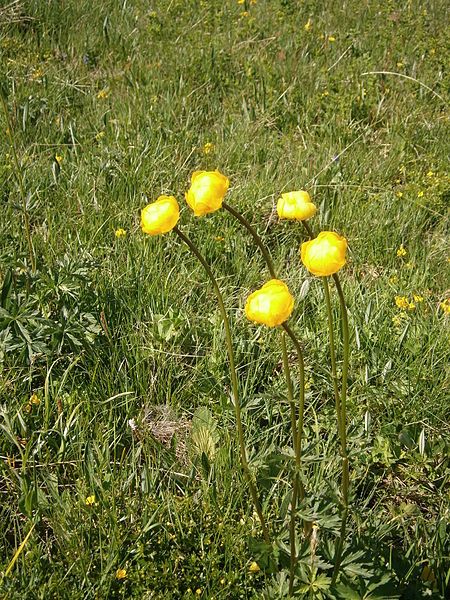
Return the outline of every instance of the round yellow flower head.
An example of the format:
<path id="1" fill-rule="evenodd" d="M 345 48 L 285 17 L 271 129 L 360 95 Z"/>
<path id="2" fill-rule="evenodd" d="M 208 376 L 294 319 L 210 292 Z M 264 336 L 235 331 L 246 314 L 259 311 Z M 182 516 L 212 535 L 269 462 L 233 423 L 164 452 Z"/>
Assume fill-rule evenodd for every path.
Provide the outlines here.
<path id="1" fill-rule="evenodd" d="M 320 233 L 315 239 L 306 242 L 301 245 L 301 259 L 306 268 L 314 275 L 319 276 L 327 276 L 335 273 L 343 267 L 346 262 L 347 240 L 334 232 L 325 231 Z"/>
<path id="2" fill-rule="evenodd" d="M 189 190 L 185 195 L 187 203 L 193 211 L 195 216 L 201 216 L 215 211 L 221 208 L 223 200 L 229 186 L 229 179 L 218 171 L 195 171 L 191 177 L 191 186 Z"/>
<path id="3" fill-rule="evenodd" d="M 141 225 L 143 232 L 152 235 L 156 235 L 163 234 L 172 230 L 179 220 L 179 206 L 175 198 L 171 196 L 162 195 L 154 202 L 147 205 L 141 212 Z"/>
<path id="4" fill-rule="evenodd" d="M 248 319 L 257 323 L 264 324 L 270 327 L 274 327 L 280 325 L 290 317 L 294 306 L 294 299 L 285 283 L 276 279 L 272 279 L 250 295 L 247 300 L 245 307 L 245 312 Z"/>
<path id="5" fill-rule="evenodd" d="M 280 219 L 285 219 L 298 220 L 300 221 L 308 219 L 316 213 L 317 207 L 312 202 L 309 193 L 303 190 L 301 191 L 296 191 L 284 193 L 282 194 L 277 203 L 277 212 Z"/>

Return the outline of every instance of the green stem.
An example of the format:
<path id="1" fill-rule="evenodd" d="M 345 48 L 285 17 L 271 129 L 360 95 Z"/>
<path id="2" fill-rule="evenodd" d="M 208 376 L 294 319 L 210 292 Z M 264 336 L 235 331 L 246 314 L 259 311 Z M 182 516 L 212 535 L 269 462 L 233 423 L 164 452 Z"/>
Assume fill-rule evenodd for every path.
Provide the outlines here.
<path id="1" fill-rule="evenodd" d="M 22 201 L 22 209 L 24 220 L 24 228 L 29 250 L 29 254 L 32 272 L 35 272 L 36 268 L 35 256 L 34 251 L 31 234 L 30 223 L 25 190 L 23 179 L 22 170 L 19 163 L 15 146 L 13 131 L 8 109 L 4 95 L 0 92 L 1 100 L 6 122 L 7 134 L 10 144 L 15 170 L 15 175 L 18 182 Z"/>
<path id="2" fill-rule="evenodd" d="M 269 251 L 268 251 L 257 232 L 247 219 L 232 207 L 225 202 L 223 202 L 222 207 L 233 215 L 249 232 L 252 236 L 255 242 L 261 251 L 267 265 L 269 271 L 273 279 L 277 279 L 277 277 Z"/>
<path id="3" fill-rule="evenodd" d="M 244 438 L 239 395 L 238 382 L 232 343 L 231 331 L 228 317 L 221 292 L 213 273 L 208 264 L 193 242 L 178 229 L 178 227 L 173 227 L 175 232 L 189 248 L 202 265 L 206 272 L 213 286 L 217 299 L 224 326 L 230 370 L 232 390 L 235 410 L 238 438 L 243 469 L 249 485 L 251 496 L 261 524 L 265 541 L 270 544 L 270 538 L 255 485 L 253 481 L 248 461 Z"/>
<path id="4" fill-rule="evenodd" d="M 342 466 L 342 494 L 343 510 L 340 534 L 336 547 L 335 558 L 335 563 L 332 580 L 333 585 L 336 581 L 340 565 L 349 507 L 348 497 L 349 485 L 349 464 L 347 448 L 347 437 L 346 433 L 347 425 L 346 407 L 349 359 L 350 352 L 349 335 L 348 314 L 345 300 L 341 284 L 337 272 L 333 276 L 339 298 L 341 312 L 343 343 L 343 354 L 342 381 L 341 396 L 335 391 L 336 406 L 339 434 L 341 444 Z M 327 277 L 323 277 L 330 331 L 330 342 L 332 358 L 332 364 L 335 364 L 334 345 L 334 337 L 332 329 L 332 316 Z M 315 237 L 311 228 L 304 220 L 302 222 L 310 238 Z M 336 381 L 334 374 L 333 375 L 333 381 Z"/>
<path id="5" fill-rule="evenodd" d="M 328 277 L 322 277 L 322 279 L 327 310 L 328 324 L 330 344 L 330 352 L 332 376 L 333 385 L 338 426 L 339 435 L 341 438 L 341 429 L 342 431 L 341 422 L 342 418 L 341 413 L 340 399 L 337 378 L 336 358 L 334 334 L 334 327 L 332 311 L 328 281 Z"/>
<path id="6" fill-rule="evenodd" d="M 283 362 L 286 376 L 289 402 L 291 407 L 291 416 L 296 464 L 294 478 L 291 506 L 290 539 L 290 569 L 289 594 L 292 595 L 297 557 L 295 545 L 295 520 L 298 497 L 303 501 L 305 497 L 305 492 L 303 484 L 300 477 L 301 465 L 303 432 L 305 397 L 305 375 L 303 353 L 300 345 L 295 335 L 287 324 L 283 322 L 282 326 L 284 330 L 291 339 L 296 347 L 300 372 L 300 399 L 298 420 L 296 424 L 295 406 L 293 396 L 292 381 L 291 381 L 285 340 L 285 336 L 282 337 Z M 310 523 L 304 521 L 304 536 L 308 536 L 311 530 Z"/>
<path id="7" fill-rule="evenodd" d="M 297 559 L 295 544 L 295 520 L 298 497 L 302 502 L 306 496 L 300 476 L 305 398 L 305 376 L 303 352 L 300 343 L 293 332 L 285 322 L 282 326 L 293 342 L 296 348 L 300 373 L 300 397 L 298 421 L 296 415 L 296 409 L 293 397 L 292 383 L 288 361 L 285 334 L 281 336 L 284 369 L 286 378 L 291 415 L 292 434 L 296 466 L 293 481 L 293 489 L 291 503 L 290 542 L 290 571 L 289 594 L 292 595 L 293 590 L 295 567 Z M 255 229 L 245 217 L 227 203 L 223 202 L 222 207 L 232 214 L 247 230 L 262 253 L 272 279 L 278 278 L 269 252 Z M 304 527 L 305 536 L 310 533 L 310 524 L 305 522 Z"/>
<path id="8" fill-rule="evenodd" d="M 297 426 L 297 446 L 296 459 L 298 474 L 300 474 L 303 436 L 304 413 L 305 405 L 305 372 L 303 352 L 299 342 L 296 336 L 286 322 L 281 325 L 294 344 L 297 352 L 299 369 L 300 396 Z M 300 479 L 299 492 L 301 501 L 304 501 L 305 494 L 302 482 Z"/>
<path id="9" fill-rule="evenodd" d="M 308 234 L 311 239 L 315 237 L 314 236 L 312 229 L 309 224 L 305 221 L 302 221 L 302 224 L 306 230 Z"/>
<path id="10" fill-rule="evenodd" d="M 289 595 L 291 596 L 293 592 L 294 579 L 295 575 L 295 568 L 297 556 L 295 538 L 295 522 L 299 484 L 300 482 L 299 474 L 300 464 L 300 456 L 299 451 L 297 425 L 296 408 L 294 400 L 293 388 L 288 358 L 286 343 L 286 334 L 284 330 L 281 334 L 281 341 L 283 361 L 283 366 L 286 379 L 289 405 L 290 405 L 291 422 L 295 460 L 295 470 L 293 480 L 293 488 L 291 502 L 290 537 L 290 566 Z"/>
<path id="11" fill-rule="evenodd" d="M 335 556 L 335 563 L 332 580 L 333 584 L 335 582 L 339 571 L 343 546 L 346 530 L 346 525 L 348 513 L 349 467 L 349 463 L 347 449 L 347 441 L 346 430 L 347 424 L 346 407 L 349 357 L 350 351 L 349 336 L 348 313 L 342 288 L 337 274 L 333 274 L 333 278 L 338 292 L 341 310 L 343 341 L 343 358 L 342 377 L 341 400 L 340 432 L 342 459 L 342 482 L 343 510 L 340 536 L 337 544 Z"/>

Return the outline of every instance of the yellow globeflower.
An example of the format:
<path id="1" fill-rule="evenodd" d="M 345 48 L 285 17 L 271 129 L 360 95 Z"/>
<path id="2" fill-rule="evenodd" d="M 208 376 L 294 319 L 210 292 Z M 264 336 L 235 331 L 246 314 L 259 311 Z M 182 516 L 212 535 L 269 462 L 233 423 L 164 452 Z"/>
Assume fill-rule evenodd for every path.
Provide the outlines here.
<path id="1" fill-rule="evenodd" d="M 172 230 L 179 220 L 179 206 L 175 198 L 171 196 L 162 195 L 154 202 L 146 206 L 141 212 L 141 225 L 143 232 L 152 235 L 156 235 L 163 234 Z"/>
<path id="2" fill-rule="evenodd" d="M 277 212 L 280 219 L 289 219 L 300 220 L 300 221 L 308 219 L 316 213 L 317 207 L 312 202 L 309 193 L 302 190 L 300 191 L 296 191 L 284 193 L 282 194 L 277 203 Z"/>
<path id="3" fill-rule="evenodd" d="M 334 232 L 325 231 L 320 233 L 315 239 L 306 242 L 301 245 L 301 259 L 305 266 L 313 275 L 320 276 L 327 276 L 335 273 L 346 264 L 346 260 L 347 240 Z"/>
<path id="4" fill-rule="evenodd" d="M 229 187 L 229 179 L 218 171 L 195 171 L 191 177 L 191 186 L 188 192 L 185 194 L 187 203 L 193 211 L 195 216 L 201 216 L 215 211 L 221 208 L 223 199 Z"/>
<path id="5" fill-rule="evenodd" d="M 290 317 L 294 306 L 294 299 L 285 283 L 276 279 L 272 279 L 250 295 L 247 300 L 245 308 L 245 312 L 248 319 L 257 323 L 264 324 L 270 327 L 274 327 L 280 325 Z"/>

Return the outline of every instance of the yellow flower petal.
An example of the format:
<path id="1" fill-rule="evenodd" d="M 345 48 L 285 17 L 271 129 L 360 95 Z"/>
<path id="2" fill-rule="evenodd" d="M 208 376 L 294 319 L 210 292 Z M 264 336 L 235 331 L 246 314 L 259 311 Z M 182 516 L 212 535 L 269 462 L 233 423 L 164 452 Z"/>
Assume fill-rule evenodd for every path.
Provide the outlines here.
<path id="1" fill-rule="evenodd" d="M 126 578 L 127 577 L 127 573 L 126 569 L 117 569 L 116 574 L 116 579 L 121 580 Z"/>
<path id="2" fill-rule="evenodd" d="M 245 312 L 248 319 L 257 323 L 266 325 L 270 327 L 274 327 L 279 325 L 286 321 L 290 316 L 293 310 L 294 304 L 294 299 L 285 283 L 276 279 L 272 279 L 250 295 L 247 300 L 245 308 Z"/>
<path id="3" fill-rule="evenodd" d="M 302 190 L 300 191 L 296 191 L 284 193 L 282 194 L 277 203 L 277 212 L 280 219 L 306 220 L 313 216 L 317 212 L 317 207 L 312 202 L 309 193 Z"/>
<path id="4" fill-rule="evenodd" d="M 215 211 L 221 208 L 223 200 L 229 186 L 229 179 L 218 171 L 195 171 L 191 177 L 191 186 L 185 196 L 187 203 L 193 211 L 195 216 L 201 216 Z"/>
<path id="5" fill-rule="evenodd" d="M 335 273 L 341 269 L 346 263 L 347 240 L 334 232 L 325 231 L 320 233 L 315 239 L 306 242 L 301 245 L 301 259 L 306 268 L 315 276 L 327 276 Z"/>
<path id="6" fill-rule="evenodd" d="M 172 230 L 179 220 L 179 207 L 176 199 L 172 196 L 162 195 L 154 202 L 146 206 L 141 212 L 141 227 L 144 233 L 151 235 L 157 235 L 166 233 Z"/>
<path id="7" fill-rule="evenodd" d="M 253 561 L 249 567 L 249 569 L 248 569 L 250 573 L 256 573 L 260 571 L 260 568 L 257 562 Z"/>

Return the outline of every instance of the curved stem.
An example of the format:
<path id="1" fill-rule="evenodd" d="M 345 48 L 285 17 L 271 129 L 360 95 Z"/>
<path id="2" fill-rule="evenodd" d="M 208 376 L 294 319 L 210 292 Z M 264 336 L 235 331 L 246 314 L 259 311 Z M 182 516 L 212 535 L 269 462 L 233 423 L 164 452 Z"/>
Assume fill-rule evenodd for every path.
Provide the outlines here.
<path id="1" fill-rule="evenodd" d="M 267 265 L 269 271 L 273 279 L 277 279 L 277 277 L 269 251 L 268 251 L 257 232 L 247 219 L 236 210 L 225 202 L 223 202 L 222 207 L 233 215 L 249 232 L 252 236 L 255 242 L 261 251 Z"/>
<path id="2" fill-rule="evenodd" d="M 0 92 L 0 96 L 5 117 L 7 130 L 7 135 L 9 139 L 15 169 L 15 173 L 19 186 L 22 203 L 22 209 L 24 221 L 25 236 L 27 240 L 30 260 L 32 272 L 34 273 L 36 269 L 35 257 L 31 234 L 30 223 L 25 190 L 21 168 L 19 163 L 15 146 L 13 131 L 8 109 L 4 95 Z"/>
<path id="3" fill-rule="evenodd" d="M 295 521 L 298 498 L 303 501 L 305 497 L 305 492 L 300 476 L 305 397 L 305 381 L 304 360 L 300 343 L 293 332 L 285 322 L 282 327 L 293 342 L 297 351 L 300 374 L 300 397 L 298 421 L 296 415 L 296 408 L 294 403 L 292 381 L 288 361 L 285 334 L 281 336 L 283 363 L 286 379 L 291 416 L 292 434 L 296 465 L 293 480 L 293 487 L 291 503 L 290 538 L 290 569 L 289 594 L 292 595 L 294 582 L 295 568 L 297 560 L 295 541 Z M 278 279 L 270 254 L 256 230 L 245 217 L 227 203 L 223 202 L 222 206 L 240 222 L 247 230 L 262 253 L 272 279 Z M 310 524 L 304 522 L 304 529 L 305 535 L 309 534 Z"/>
<path id="4" fill-rule="evenodd" d="M 301 221 L 308 234 L 311 239 L 314 238 L 314 234 L 311 227 L 310 226 L 306 221 Z"/>
<path id="5" fill-rule="evenodd" d="M 234 407 L 235 411 L 238 436 L 242 465 L 249 485 L 251 496 L 261 524 L 265 541 L 270 544 L 270 538 L 255 485 L 253 481 L 249 466 L 244 438 L 236 368 L 234 358 L 234 353 L 232 344 L 231 331 L 228 317 L 221 292 L 213 273 L 208 264 L 193 242 L 178 229 L 178 227 L 173 227 L 175 232 L 189 248 L 202 265 L 206 272 L 213 286 L 217 299 L 224 326 L 229 363 Z"/>

